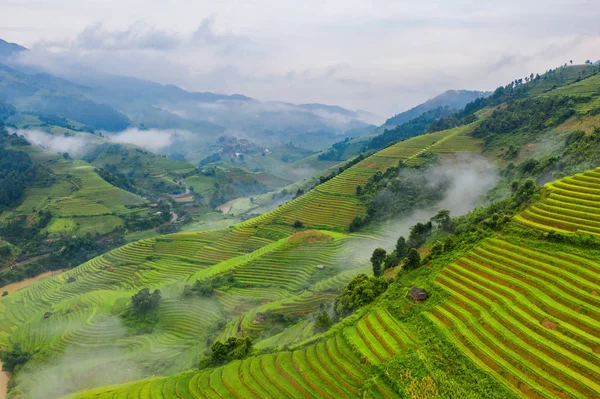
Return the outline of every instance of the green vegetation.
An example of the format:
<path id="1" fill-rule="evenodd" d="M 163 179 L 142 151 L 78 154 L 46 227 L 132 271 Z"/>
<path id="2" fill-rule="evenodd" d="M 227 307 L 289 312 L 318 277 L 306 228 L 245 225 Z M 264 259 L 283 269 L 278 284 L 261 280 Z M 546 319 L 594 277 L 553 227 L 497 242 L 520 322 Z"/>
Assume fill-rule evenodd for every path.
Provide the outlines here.
<path id="1" fill-rule="evenodd" d="M 336 298 L 334 306 L 337 315 L 343 317 L 348 315 L 357 309 L 367 304 L 372 302 L 387 289 L 387 283 L 385 279 L 381 277 L 372 276 L 368 276 L 364 274 L 360 274 L 349 282 L 344 288 L 339 296 Z"/>
<path id="2" fill-rule="evenodd" d="M 18 368 L 26 364 L 31 358 L 31 354 L 27 352 L 22 349 L 20 344 L 16 343 L 10 350 L 0 351 L 0 359 L 3 365 L 2 370 L 7 371 L 13 373 L 19 370 Z"/>
<path id="3" fill-rule="evenodd" d="M 583 167 L 595 149 L 596 134 L 571 133 L 560 138 L 556 162 L 547 162 L 548 153 L 524 160 L 522 144 L 559 133 L 553 130 L 563 117 L 548 125 L 539 124 L 540 115 L 555 116 L 572 106 L 552 97 L 574 97 L 574 92 L 587 93 L 590 83 L 581 78 L 576 87 L 551 88 L 576 81 L 591 70 L 587 67 L 528 79 L 526 83 L 518 82 L 440 123 L 456 127 L 407 139 L 360 160 L 280 207 L 231 227 L 150 237 L 116 248 L 58 276 L 37 283 L 0 299 L 0 345 L 20 345 L 32 358 L 18 370 L 11 385 L 11 396 L 35 397 L 36 387 L 43 386 L 46 397 L 93 398 L 243 398 L 250 397 L 399 398 L 403 397 L 442 398 L 593 397 L 600 395 L 598 359 L 600 306 L 598 299 L 600 245 L 592 224 L 600 206 L 594 169 L 554 182 L 540 190 L 533 180 L 550 171 L 561 173 Z M 462 152 L 477 152 L 502 167 L 500 186 L 488 198 L 511 194 L 456 218 L 446 210 L 435 209 L 432 218 L 415 223 L 406 237 L 380 234 L 379 222 L 434 203 L 443 186 L 423 187 L 433 164 Z M 134 314 L 131 298 L 141 295 L 139 303 L 151 303 L 154 291 L 161 290 L 160 304 Z M 540 222 L 528 223 L 525 215 L 542 214 L 572 228 L 556 228 Z M 518 123 L 506 131 L 498 127 L 517 116 L 534 127 L 529 131 Z M 494 132 L 503 142 L 472 137 L 477 129 Z M 111 366 L 117 370 L 99 380 L 85 378 Z M 596 95 L 582 94 L 573 109 L 581 116 L 580 106 Z M 502 101 L 519 102 L 532 110 L 517 110 Z M 74 365 L 67 373 L 59 365 L 66 358 Z M 509 161 L 502 156 L 512 146 L 517 155 Z M 380 196 L 392 193 L 388 206 L 381 207 Z M 360 233 L 347 227 L 358 217 Z M 553 170 L 565 155 L 565 168 Z M 60 374 L 60 387 L 52 383 Z M 139 370 L 134 376 L 124 370 Z"/>

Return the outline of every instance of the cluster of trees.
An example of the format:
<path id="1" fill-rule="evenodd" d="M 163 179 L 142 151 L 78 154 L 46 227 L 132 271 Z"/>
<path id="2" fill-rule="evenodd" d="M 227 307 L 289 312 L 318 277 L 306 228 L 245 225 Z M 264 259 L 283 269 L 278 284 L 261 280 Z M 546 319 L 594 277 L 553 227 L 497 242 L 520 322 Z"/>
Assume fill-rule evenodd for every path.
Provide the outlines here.
<path id="1" fill-rule="evenodd" d="M 110 184 L 114 186 L 125 190 L 134 193 L 138 193 L 138 189 L 135 185 L 134 176 L 135 170 L 131 169 L 129 173 L 126 175 L 119 171 L 116 165 L 105 164 L 104 168 L 95 169 L 96 173 L 106 181 Z"/>
<path id="2" fill-rule="evenodd" d="M 502 177 L 508 181 L 512 181 L 511 187 L 511 191 L 515 192 L 520 182 L 530 179 L 534 180 L 540 185 L 556 178 L 583 172 L 586 170 L 593 169 L 600 163 L 600 129 L 595 129 L 590 135 L 582 131 L 575 131 L 568 134 L 565 138 L 563 146 L 544 156 L 535 158 L 530 158 L 518 164 L 510 163 L 502 170 Z"/>
<path id="3" fill-rule="evenodd" d="M 209 156 L 201 160 L 198 164 L 201 167 L 205 166 L 205 165 L 217 162 L 221 160 L 221 158 L 220 154 L 216 153 L 214 153 Z"/>
<path id="4" fill-rule="evenodd" d="M 314 330 L 317 333 L 321 333 L 327 331 L 334 323 L 334 321 L 326 310 L 321 311 L 323 312 L 318 313 L 315 321 Z"/>
<path id="5" fill-rule="evenodd" d="M 211 297 L 216 289 L 227 286 L 230 287 L 239 286 L 239 283 L 235 279 L 233 273 L 229 273 L 226 275 L 218 275 L 212 278 L 204 280 L 197 280 L 192 286 L 188 285 L 184 286 L 183 296 L 186 297 L 196 296 L 205 297 Z"/>
<path id="6" fill-rule="evenodd" d="M 429 240 L 435 230 L 439 233 L 450 233 L 454 232 L 454 226 L 448 210 L 441 210 L 426 223 L 419 222 L 410 228 L 410 232 L 408 240 L 403 236 L 399 237 L 393 251 L 389 253 L 383 248 L 378 248 L 374 250 L 371 260 L 374 276 L 380 276 L 383 274 L 384 270 L 398 265 L 402 262 L 403 270 L 408 271 L 418 268 L 423 262 L 418 250 Z"/>
<path id="7" fill-rule="evenodd" d="M 138 231 L 151 229 L 164 224 L 170 221 L 171 217 L 170 213 L 171 209 L 169 203 L 165 201 L 159 201 L 157 208 L 152 208 L 153 212 L 151 215 L 141 216 L 134 212 L 129 213 L 124 216 L 125 227 L 130 230 Z"/>
<path id="8" fill-rule="evenodd" d="M 198 365 L 199 369 L 217 366 L 235 360 L 241 360 L 251 355 L 253 351 L 253 344 L 251 338 L 247 337 L 243 338 L 233 337 L 229 337 L 226 342 L 217 341 L 212 345 L 210 355 L 201 359 Z"/>
<path id="9" fill-rule="evenodd" d="M 359 308 L 367 304 L 372 302 L 386 290 L 388 286 L 386 279 L 382 277 L 368 276 L 365 274 L 359 274 L 348 283 L 334 301 L 334 309 L 337 317 L 343 317 L 347 316 Z"/>
<path id="10" fill-rule="evenodd" d="M 426 223 L 420 222 L 411 227 L 408 239 L 402 236 L 398 238 L 394 249 L 390 254 L 383 248 L 374 249 L 371 259 L 374 277 L 380 277 L 386 269 L 402 264 L 404 272 L 415 269 L 441 254 L 453 251 L 458 245 L 476 242 L 495 231 L 499 230 L 510 221 L 512 216 L 527 206 L 539 196 L 540 190 L 530 178 L 521 184 L 516 183 L 513 188 L 513 193 L 510 197 L 503 200 L 497 201 L 486 207 L 478 208 L 463 216 L 452 218 L 448 210 L 441 210 Z M 427 244 L 431 245 L 428 255 L 422 260 L 418 250 Z"/>
<path id="11" fill-rule="evenodd" d="M 157 310 L 160 304 L 162 297 L 160 290 L 155 290 L 151 292 L 149 288 L 144 288 L 132 296 L 131 301 L 131 307 L 127 308 L 121 315 L 123 321 L 123 325 L 133 334 L 148 334 L 153 332 L 155 326 L 158 322 L 159 318 Z"/>
<path id="12" fill-rule="evenodd" d="M 349 144 L 350 138 L 346 137 L 343 141 L 335 142 L 332 146 L 328 151 L 322 153 L 317 156 L 318 160 L 325 161 L 338 161 L 342 160 L 344 155 L 345 151 Z"/>
<path id="13" fill-rule="evenodd" d="M 575 113 L 575 106 L 577 101 L 582 101 L 582 98 L 573 98 L 565 96 L 556 96 L 544 98 L 529 98 L 511 102 L 504 107 L 496 109 L 492 114 L 478 125 L 473 132 L 473 137 L 483 138 L 487 145 L 499 143 L 507 133 L 511 135 L 511 141 L 514 142 L 517 135 L 527 137 L 532 134 L 542 132 L 563 122 Z"/>
<path id="14" fill-rule="evenodd" d="M 376 220 L 381 220 L 391 215 L 398 217 L 418 206 L 419 208 L 430 206 L 443 199 L 446 191 L 450 185 L 450 181 L 442 178 L 429 182 L 427 178 L 435 160 L 432 159 L 419 168 L 406 167 L 401 161 L 398 166 L 388 168 L 384 173 L 378 172 L 371 177 L 364 187 L 358 186 L 356 191 L 357 195 L 366 206 L 367 212 L 365 216 L 358 216 L 354 218 L 349 227 L 350 232 L 358 231 L 363 225 Z"/>
<path id="15" fill-rule="evenodd" d="M 21 151 L 10 150 L 0 147 L 0 209 L 15 205 L 19 202 L 27 186 L 35 184 L 43 171 L 41 168 L 32 161 L 28 154 Z M 47 171 L 44 177 L 49 178 Z"/>
<path id="16" fill-rule="evenodd" d="M 161 299 L 161 292 L 157 289 L 152 292 L 151 293 L 149 288 L 144 288 L 137 293 L 133 295 L 131 299 L 132 309 L 134 313 L 138 315 L 142 315 L 146 314 L 150 311 L 155 309 L 159 306 Z"/>
<path id="17" fill-rule="evenodd" d="M 2 370 L 7 371 L 13 373 L 18 370 L 18 368 L 27 363 L 31 359 L 31 355 L 28 351 L 23 350 L 20 344 L 16 343 L 10 350 L 0 351 L 0 359 L 3 364 Z"/>
<path id="18" fill-rule="evenodd" d="M 0 225 L 0 236 L 14 245 L 23 244 L 37 238 L 41 239 L 46 237 L 46 233 L 42 231 L 48 224 L 52 218 L 51 212 L 47 210 L 42 210 L 37 212 L 33 218 L 29 220 L 26 218 L 16 218 L 4 224 Z"/>
<path id="19" fill-rule="evenodd" d="M 83 236 L 63 236 L 48 240 L 48 234 L 44 229 L 52 218 L 52 214 L 47 210 L 37 212 L 32 222 L 24 218 L 6 223 L 0 226 L 0 235 L 6 240 L 19 247 L 20 251 L 19 261 L 34 257 L 39 257 L 36 261 L 17 266 L 0 274 L 0 286 L 33 277 L 46 271 L 75 267 L 117 246 L 124 244 L 124 231 L 121 229 L 113 232 L 107 236 L 103 236 L 87 234 Z"/>

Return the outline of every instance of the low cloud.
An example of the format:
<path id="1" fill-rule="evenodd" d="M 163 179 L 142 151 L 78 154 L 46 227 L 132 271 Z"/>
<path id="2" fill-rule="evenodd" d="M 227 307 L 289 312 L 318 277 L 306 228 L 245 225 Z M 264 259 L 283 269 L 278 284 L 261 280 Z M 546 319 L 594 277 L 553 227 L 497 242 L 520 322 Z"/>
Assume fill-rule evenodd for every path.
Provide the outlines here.
<path id="1" fill-rule="evenodd" d="M 133 144 L 146 149 L 150 151 L 159 153 L 174 144 L 178 138 L 186 138 L 190 136 L 190 132 L 182 130 L 166 130 L 154 129 L 142 130 L 135 128 L 131 128 L 116 134 L 108 136 L 109 140 L 120 143 L 126 143 Z"/>
<path id="2" fill-rule="evenodd" d="M 38 130 L 14 129 L 10 129 L 10 133 L 16 133 L 25 137 L 31 143 L 53 152 L 60 153 L 68 153 L 74 157 L 81 157 L 93 143 L 89 138 L 82 136 L 67 136 L 55 135 Z"/>
<path id="3" fill-rule="evenodd" d="M 390 216 L 390 220 L 379 224 L 375 228 L 375 236 L 380 238 L 367 240 L 354 240 L 344 247 L 345 261 L 341 262 L 346 268 L 351 269 L 368 263 L 371 255 L 375 248 L 382 247 L 389 251 L 393 250 L 396 240 L 401 236 L 408 237 L 411 227 L 420 222 L 426 222 L 440 210 L 445 209 L 450 210 L 451 216 L 458 216 L 466 214 L 476 208 L 487 204 L 485 194 L 499 182 L 499 173 L 497 167 L 491 162 L 479 155 L 469 154 L 460 154 L 455 157 L 442 159 L 438 165 L 423 171 L 407 169 L 401 170 L 400 174 L 410 174 L 412 178 L 422 180 L 424 185 L 436 187 L 443 181 L 447 187 L 443 198 L 432 206 L 417 208 L 400 217 Z M 387 189 L 380 194 L 385 197 Z"/>

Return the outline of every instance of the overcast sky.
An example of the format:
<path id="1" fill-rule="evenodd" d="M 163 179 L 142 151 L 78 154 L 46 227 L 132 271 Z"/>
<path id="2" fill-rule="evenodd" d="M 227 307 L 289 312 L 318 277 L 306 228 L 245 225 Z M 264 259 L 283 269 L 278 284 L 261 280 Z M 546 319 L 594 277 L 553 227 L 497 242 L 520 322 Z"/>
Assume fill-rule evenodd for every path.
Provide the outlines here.
<path id="1" fill-rule="evenodd" d="M 347 0 L 269 0 L 218 1 L 183 0 L 0 0 L 0 38 L 31 48 L 30 60 L 60 71 L 77 64 L 91 66 L 112 73 L 125 74 L 177 85 L 189 90 L 247 94 L 260 100 L 280 100 L 298 103 L 313 102 L 336 104 L 353 109 L 364 109 L 383 116 L 390 116 L 448 89 L 468 89 L 489 90 L 514 79 L 553 68 L 572 59 L 576 63 L 600 59 L 600 0 L 377 0 L 369 1 Z"/>

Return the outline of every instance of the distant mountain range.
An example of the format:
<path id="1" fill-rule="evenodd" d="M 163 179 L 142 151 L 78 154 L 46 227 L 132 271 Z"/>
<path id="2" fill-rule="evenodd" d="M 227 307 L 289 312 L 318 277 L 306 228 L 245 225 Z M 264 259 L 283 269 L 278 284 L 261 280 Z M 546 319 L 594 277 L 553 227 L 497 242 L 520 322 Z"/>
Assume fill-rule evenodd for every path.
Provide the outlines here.
<path id="1" fill-rule="evenodd" d="M 335 105 L 313 104 L 294 104 L 282 102 L 262 102 L 241 94 L 228 95 L 206 92 L 190 92 L 173 85 L 165 85 L 132 77 L 103 74 L 89 70 L 81 70 L 58 76 L 47 72 L 43 67 L 27 65 L 19 61 L 18 53 L 28 50 L 16 44 L 0 41 L 0 107 L 13 106 L 17 113 L 40 115 L 44 117 L 61 117 L 85 125 L 87 129 L 117 132 L 128 128 L 151 129 L 172 129 L 189 131 L 201 142 L 212 142 L 221 135 L 226 134 L 249 139 L 264 145 L 275 145 L 292 142 L 319 150 L 339 140 L 340 136 L 350 134 L 354 136 L 369 133 L 374 127 L 371 123 L 379 118 L 364 111 L 353 111 Z"/>
<path id="2" fill-rule="evenodd" d="M 19 53 L 27 51 L 26 47 L 0 40 L 0 119 L 6 119 L 6 123 L 21 127 L 26 126 L 24 115 L 34 115 L 44 121 L 50 120 L 57 124 L 62 120 L 65 127 L 78 127 L 83 130 L 114 133 L 133 128 L 142 131 L 152 129 L 175 131 L 178 140 L 172 140 L 171 147 L 159 151 L 169 155 L 175 150 L 189 160 L 199 160 L 208 155 L 204 150 L 219 137 L 224 135 L 247 139 L 266 147 L 292 143 L 313 151 L 320 151 L 347 137 L 358 137 L 401 124 L 439 106 L 446 106 L 458 110 L 473 99 L 490 94 L 485 92 L 458 90 L 448 91 L 418 106 L 390 118 L 378 130 L 374 124 L 380 124 L 381 118 L 367 112 L 349 110 L 339 106 L 314 103 L 300 105 L 284 102 L 263 102 L 241 94 L 230 95 L 207 92 L 191 92 L 170 84 L 165 85 L 131 77 L 105 74 L 83 69 L 61 75 L 51 74 L 41 67 L 19 62 Z"/>

